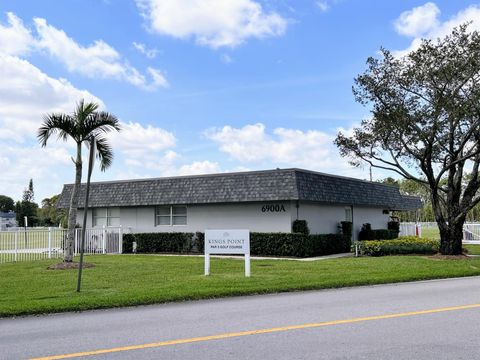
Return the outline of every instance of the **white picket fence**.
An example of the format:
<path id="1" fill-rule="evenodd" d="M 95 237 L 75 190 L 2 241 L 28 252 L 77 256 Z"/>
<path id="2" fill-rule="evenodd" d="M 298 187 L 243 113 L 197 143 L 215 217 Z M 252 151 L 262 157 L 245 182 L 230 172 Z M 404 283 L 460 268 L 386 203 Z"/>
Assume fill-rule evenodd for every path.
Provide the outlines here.
<path id="1" fill-rule="evenodd" d="M 52 228 L 17 228 L 13 230 L 0 231 L 0 263 L 38 260 L 54 258 L 63 258 L 67 231 L 66 229 Z M 122 227 L 102 227 L 104 228 L 86 229 L 85 246 L 84 253 L 88 255 L 101 254 L 122 254 L 123 231 Z M 76 229 L 75 233 L 74 254 L 78 255 L 80 251 L 80 246 L 82 233 L 82 229 Z"/>
<path id="2" fill-rule="evenodd" d="M 435 234 L 439 238 L 440 238 L 437 224 L 434 222 L 401 222 L 400 225 L 400 236 L 417 236 L 422 237 L 422 234 L 428 237 L 427 234 Z M 463 243 L 468 244 L 480 244 L 480 223 L 465 223 L 463 227 Z"/>

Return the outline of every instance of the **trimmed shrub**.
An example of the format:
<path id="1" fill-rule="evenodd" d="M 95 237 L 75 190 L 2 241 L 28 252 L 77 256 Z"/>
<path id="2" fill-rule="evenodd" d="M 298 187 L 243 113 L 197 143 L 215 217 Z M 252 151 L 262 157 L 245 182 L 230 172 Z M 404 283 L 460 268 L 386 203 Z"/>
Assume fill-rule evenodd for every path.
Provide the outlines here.
<path id="1" fill-rule="evenodd" d="M 384 240 L 364 241 L 360 242 L 360 250 L 362 254 L 372 256 L 398 255 L 411 254 L 434 254 L 438 252 L 440 244 L 439 240 L 420 238 L 413 236 L 406 236 L 393 240 Z"/>
<path id="2" fill-rule="evenodd" d="M 350 238 L 344 235 L 336 234 L 309 235 L 294 233 L 250 233 L 250 249 L 251 255 L 264 256 L 309 257 L 348 252 L 350 251 Z M 132 245 L 135 240 L 137 243 L 137 253 L 204 253 L 204 233 L 198 232 L 194 233 L 149 233 L 125 234 L 123 238 L 123 253 L 132 253 Z"/>
<path id="3" fill-rule="evenodd" d="M 367 223 L 363 225 L 361 230 L 359 233 L 359 241 L 372 240 L 388 240 L 398 238 L 398 231 L 387 229 L 373 229 L 371 228 L 371 224 Z"/>
<path id="4" fill-rule="evenodd" d="M 364 225 L 363 223 L 361 230 L 360 230 L 358 239 L 361 241 L 366 240 L 374 240 L 374 234 L 372 230 L 371 225 L 370 223 L 365 223 Z"/>
<path id="5" fill-rule="evenodd" d="M 334 234 L 306 235 L 302 234 L 276 233 L 250 233 L 250 240 L 251 255 L 266 256 L 310 257 L 341 253 L 350 251 L 350 239 L 344 235 Z"/>
<path id="6" fill-rule="evenodd" d="M 170 232 L 172 233 L 147 233 L 125 234 L 123 238 L 123 253 L 132 253 L 132 245 L 134 241 L 137 243 L 137 253 L 191 253 L 194 244 L 193 233 Z M 202 250 L 203 252 L 203 245 Z"/>
<path id="7" fill-rule="evenodd" d="M 341 230 L 342 234 L 351 237 L 353 232 L 353 223 L 349 221 L 343 221 L 339 224 L 341 224 Z"/>
<path id="8" fill-rule="evenodd" d="M 305 220 L 294 220 L 292 224 L 292 232 L 294 233 L 298 233 L 306 235 L 308 235 L 311 233 L 310 232 L 307 221 Z"/>
<path id="9" fill-rule="evenodd" d="M 400 230 L 400 222 L 398 221 L 389 221 L 387 226 L 389 230 L 391 230 L 399 232 Z"/>

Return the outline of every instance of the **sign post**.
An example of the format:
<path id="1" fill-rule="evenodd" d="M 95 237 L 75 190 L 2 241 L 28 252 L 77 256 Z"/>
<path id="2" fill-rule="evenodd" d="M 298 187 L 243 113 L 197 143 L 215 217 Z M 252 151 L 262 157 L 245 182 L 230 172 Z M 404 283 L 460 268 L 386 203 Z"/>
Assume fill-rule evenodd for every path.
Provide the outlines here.
<path id="1" fill-rule="evenodd" d="M 206 276 L 210 275 L 210 254 L 243 254 L 245 259 L 245 276 L 249 278 L 251 274 L 250 265 L 250 243 L 249 230 L 241 229 L 222 229 L 218 230 L 205 230 L 205 274 Z"/>

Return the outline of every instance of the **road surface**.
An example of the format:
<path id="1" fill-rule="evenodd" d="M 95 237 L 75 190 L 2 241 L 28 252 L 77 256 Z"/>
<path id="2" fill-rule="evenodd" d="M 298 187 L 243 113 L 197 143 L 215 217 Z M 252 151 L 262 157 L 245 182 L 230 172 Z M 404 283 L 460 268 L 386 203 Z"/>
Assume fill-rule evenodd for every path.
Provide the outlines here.
<path id="1" fill-rule="evenodd" d="M 27 317 L 0 319 L 0 359 L 44 358 L 49 359 L 80 358 L 103 359 L 349 359 L 480 359 L 480 277 L 329 290 L 254 296 L 117 309 Z"/>

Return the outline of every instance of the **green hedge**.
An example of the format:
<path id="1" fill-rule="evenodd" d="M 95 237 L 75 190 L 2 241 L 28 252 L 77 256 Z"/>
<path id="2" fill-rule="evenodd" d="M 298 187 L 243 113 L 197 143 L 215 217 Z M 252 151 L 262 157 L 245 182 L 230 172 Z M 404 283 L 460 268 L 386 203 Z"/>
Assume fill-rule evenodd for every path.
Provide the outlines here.
<path id="1" fill-rule="evenodd" d="M 386 240 L 364 241 L 359 243 L 361 253 L 364 255 L 375 256 L 395 255 L 406 254 L 434 254 L 438 252 L 440 244 L 439 240 L 435 240 L 422 238 L 418 238 L 414 236 L 406 236 L 393 240 Z"/>
<path id="2" fill-rule="evenodd" d="M 359 233 L 359 239 L 360 241 L 369 240 L 389 240 L 398 238 L 399 231 L 395 230 L 387 229 L 371 229 L 370 224 L 364 224 L 361 231 Z"/>
<path id="3" fill-rule="evenodd" d="M 251 233 L 250 240 L 251 254 L 259 256 L 281 256 L 308 257 L 319 256 L 346 252 L 350 252 L 350 239 L 346 236 L 335 234 L 308 235 L 300 234 L 277 233 Z"/>
<path id="4" fill-rule="evenodd" d="M 193 252 L 203 253 L 204 247 L 204 237 L 203 233 L 195 233 L 172 232 L 170 233 L 148 233 L 126 234 L 123 237 L 123 253 L 132 253 L 132 248 L 133 242 L 137 242 L 137 253 L 195 253 Z"/>
<path id="5" fill-rule="evenodd" d="M 349 237 L 337 234 L 309 235 L 289 233 L 250 233 L 250 239 L 251 255 L 262 256 L 275 256 L 308 257 L 319 256 L 338 253 L 349 252 L 351 246 Z M 203 253 L 204 249 L 204 233 L 196 233 L 195 239 L 193 233 L 141 233 L 137 234 L 125 234 L 123 240 L 123 253 L 132 253 L 132 242 L 137 241 L 137 253 Z"/>
<path id="6" fill-rule="evenodd" d="M 294 220 L 292 224 L 292 233 L 298 233 L 306 235 L 308 235 L 311 233 L 310 232 L 307 221 L 305 220 Z"/>

